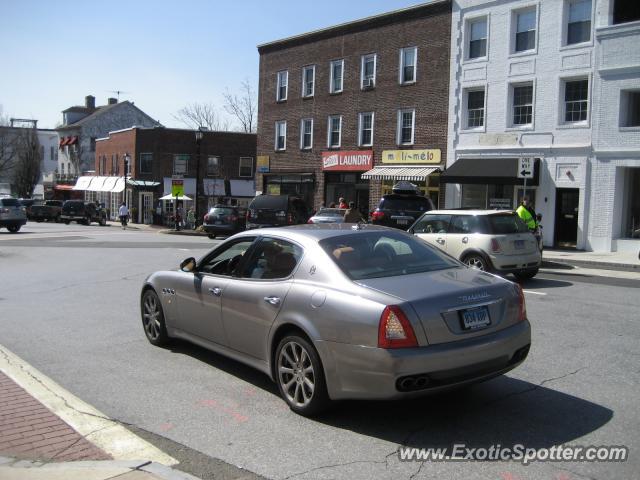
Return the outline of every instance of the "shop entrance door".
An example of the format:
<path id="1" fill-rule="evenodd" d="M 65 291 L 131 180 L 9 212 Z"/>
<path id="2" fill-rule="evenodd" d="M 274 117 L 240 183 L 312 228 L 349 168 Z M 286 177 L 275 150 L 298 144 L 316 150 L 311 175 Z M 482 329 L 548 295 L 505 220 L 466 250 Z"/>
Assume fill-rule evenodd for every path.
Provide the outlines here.
<path id="1" fill-rule="evenodd" d="M 555 245 L 559 247 L 575 248 L 577 241 L 578 216 L 579 200 L 579 189 L 569 188 L 558 188 L 556 192 L 555 236 Z"/>

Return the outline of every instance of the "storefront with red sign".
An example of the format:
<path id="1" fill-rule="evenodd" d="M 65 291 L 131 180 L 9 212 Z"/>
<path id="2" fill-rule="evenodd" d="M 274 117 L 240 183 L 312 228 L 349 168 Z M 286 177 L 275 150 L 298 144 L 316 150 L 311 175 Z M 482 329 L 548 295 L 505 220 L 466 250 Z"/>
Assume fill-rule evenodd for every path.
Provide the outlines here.
<path id="1" fill-rule="evenodd" d="M 324 205 L 328 206 L 333 203 L 338 204 L 339 198 L 344 198 L 346 202 L 354 201 L 363 215 L 368 215 L 369 203 L 369 181 L 361 178 L 362 174 L 373 167 L 373 150 L 359 150 L 357 151 L 328 151 L 322 152 L 322 168 L 324 176 Z"/>

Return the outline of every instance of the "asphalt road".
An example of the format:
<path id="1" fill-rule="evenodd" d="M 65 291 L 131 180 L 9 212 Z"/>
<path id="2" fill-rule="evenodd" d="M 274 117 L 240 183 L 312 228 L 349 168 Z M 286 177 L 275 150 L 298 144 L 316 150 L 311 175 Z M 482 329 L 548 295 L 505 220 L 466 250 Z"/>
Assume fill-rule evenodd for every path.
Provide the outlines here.
<path id="1" fill-rule="evenodd" d="M 174 268 L 187 256 L 199 256 L 218 242 L 201 237 L 185 237 L 107 227 L 46 224 L 29 224 L 17 235 L 0 230 L 0 343 L 100 411 L 127 424 L 183 462 L 181 468 L 207 478 L 239 478 L 249 471 L 271 479 L 396 479 L 400 478 L 529 479 L 634 479 L 640 469 L 640 419 L 638 415 L 640 322 L 640 278 L 609 272 L 590 271 L 577 275 L 561 271 L 543 273 L 525 284 L 528 314 L 533 327 L 532 350 L 526 363 L 507 375 L 455 393 L 413 401 L 393 402 L 343 402 L 319 419 L 305 419 L 290 412 L 267 377 L 242 365 L 183 342 L 166 349 L 156 348 L 146 342 L 139 319 L 139 289 L 145 276 L 158 269 Z M 449 447 L 456 442 L 476 447 L 523 445 L 529 449 L 559 445 L 627 445 L 631 456 L 625 463 L 535 463 L 527 467 L 515 462 L 400 462 L 396 453 L 399 444 L 414 447 Z"/>

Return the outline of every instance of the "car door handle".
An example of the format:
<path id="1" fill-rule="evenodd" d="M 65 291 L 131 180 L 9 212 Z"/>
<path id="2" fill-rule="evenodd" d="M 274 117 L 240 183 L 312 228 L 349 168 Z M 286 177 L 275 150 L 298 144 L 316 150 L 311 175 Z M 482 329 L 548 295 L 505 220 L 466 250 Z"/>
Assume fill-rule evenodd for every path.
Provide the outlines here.
<path id="1" fill-rule="evenodd" d="M 280 298 L 273 296 L 269 297 L 264 297 L 264 301 L 274 306 L 278 306 L 280 303 Z"/>
<path id="2" fill-rule="evenodd" d="M 445 242 L 445 240 L 441 238 L 437 238 L 436 241 L 440 244 L 444 244 Z"/>
<path id="3" fill-rule="evenodd" d="M 220 296 L 222 292 L 222 291 L 219 287 L 215 287 L 213 288 L 209 288 L 209 291 L 212 295 L 216 296 Z"/>

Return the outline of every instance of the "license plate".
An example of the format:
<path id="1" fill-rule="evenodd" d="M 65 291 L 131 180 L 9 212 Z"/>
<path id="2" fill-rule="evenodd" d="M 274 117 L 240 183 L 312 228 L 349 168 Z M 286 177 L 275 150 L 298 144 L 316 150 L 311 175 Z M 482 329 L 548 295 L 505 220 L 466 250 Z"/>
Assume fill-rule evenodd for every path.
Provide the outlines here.
<path id="1" fill-rule="evenodd" d="M 398 225 L 406 225 L 408 224 L 408 220 L 402 219 L 398 219 L 397 222 Z"/>
<path id="2" fill-rule="evenodd" d="M 472 330 L 484 327 L 490 324 L 490 319 L 488 309 L 487 307 L 480 307 L 478 308 L 470 309 L 462 312 L 463 328 L 467 330 Z"/>
<path id="3" fill-rule="evenodd" d="M 222 221 L 215 221 L 214 224 L 217 225 L 221 225 L 222 223 Z"/>
<path id="4" fill-rule="evenodd" d="M 517 249 L 523 249 L 525 246 L 525 241 L 523 240 L 515 240 L 514 243 L 514 248 Z"/>

